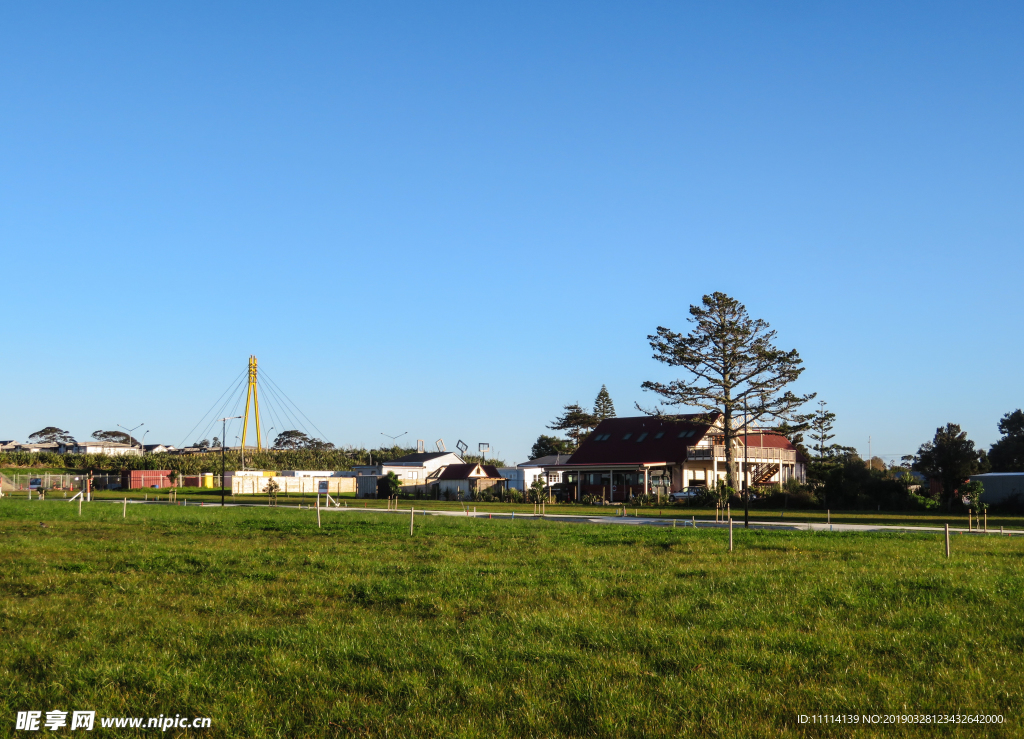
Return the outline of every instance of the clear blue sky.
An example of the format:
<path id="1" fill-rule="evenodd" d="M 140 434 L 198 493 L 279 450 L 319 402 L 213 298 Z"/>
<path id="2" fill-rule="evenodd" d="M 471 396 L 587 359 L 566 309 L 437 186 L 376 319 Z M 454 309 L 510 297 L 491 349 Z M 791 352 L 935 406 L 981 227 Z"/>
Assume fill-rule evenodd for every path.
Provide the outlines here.
<path id="1" fill-rule="evenodd" d="M 838 415 L 838 442 L 885 454 L 912 453 L 941 424 L 958 421 L 979 444 L 995 441 L 999 416 L 1021 405 L 1024 163 L 1024 7 L 1019 3 L 218 3 L 6 3 L 0 9 L 0 229 L 4 326 L 0 438 L 19 438 L 52 423 L 85 438 L 95 429 L 146 422 L 150 440 L 178 444 L 252 355 L 335 444 L 378 445 L 382 433 L 489 443 L 509 461 L 523 461 L 534 439 L 566 402 L 590 403 L 605 382 L 621 415 L 653 399 L 639 389 L 643 380 L 672 376 L 651 359 L 645 337 L 659 325 L 684 330 L 687 306 L 716 289 L 731 294 L 778 330 L 780 346 L 799 349 L 807 368 L 799 389 L 818 392 Z"/>

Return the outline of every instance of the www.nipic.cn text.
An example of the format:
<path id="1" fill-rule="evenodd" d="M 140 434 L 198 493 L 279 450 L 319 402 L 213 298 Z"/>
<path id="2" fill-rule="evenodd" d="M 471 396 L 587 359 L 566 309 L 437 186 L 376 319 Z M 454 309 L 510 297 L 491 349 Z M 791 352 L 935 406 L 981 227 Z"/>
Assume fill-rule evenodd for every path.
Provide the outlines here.
<path id="1" fill-rule="evenodd" d="M 16 731 L 56 731 L 60 729 L 93 731 L 97 720 L 95 711 L 69 711 L 52 710 L 48 711 L 18 711 L 16 721 Z M 199 729 L 210 728 L 212 719 L 204 717 L 182 717 L 179 713 L 173 716 L 161 714 L 156 717 L 99 717 L 99 726 L 103 728 L 134 728 L 167 730 L 172 729 Z"/>

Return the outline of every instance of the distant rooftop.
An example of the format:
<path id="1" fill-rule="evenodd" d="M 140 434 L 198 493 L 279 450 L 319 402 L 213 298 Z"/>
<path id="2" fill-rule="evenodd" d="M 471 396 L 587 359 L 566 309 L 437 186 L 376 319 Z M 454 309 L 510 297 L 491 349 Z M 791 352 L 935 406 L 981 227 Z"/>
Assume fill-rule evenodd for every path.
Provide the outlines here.
<path id="1" fill-rule="evenodd" d="M 386 465 L 400 464 L 409 465 L 420 465 L 428 461 L 451 454 L 456 454 L 453 452 L 422 452 L 405 455 L 401 457 L 380 463 Z"/>

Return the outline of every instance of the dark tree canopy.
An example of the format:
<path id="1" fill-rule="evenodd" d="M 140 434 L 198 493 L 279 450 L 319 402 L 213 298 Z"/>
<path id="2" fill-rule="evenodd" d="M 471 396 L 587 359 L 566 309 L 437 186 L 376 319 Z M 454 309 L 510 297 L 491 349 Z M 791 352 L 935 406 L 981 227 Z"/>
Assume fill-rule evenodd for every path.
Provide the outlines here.
<path id="1" fill-rule="evenodd" d="M 595 400 L 594 406 L 593 415 L 597 422 L 610 418 L 616 417 L 614 405 L 605 385 L 603 384 Z"/>
<path id="2" fill-rule="evenodd" d="M 541 457 L 559 454 L 570 454 L 573 450 L 571 443 L 566 440 L 555 437 L 541 434 L 531 449 L 531 459 L 536 459 Z"/>
<path id="3" fill-rule="evenodd" d="M 702 305 L 691 305 L 689 310 L 692 329 L 686 336 L 661 326 L 648 339 L 657 361 L 685 370 L 688 376 L 665 383 L 654 381 L 643 382 L 642 388 L 661 395 L 666 405 L 697 408 L 723 416 L 728 483 L 732 487 L 735 472 L 733 460 L 733 441 L 739 426 L 772 420 L 793 420 L 799 407 L 812 398 L 813 394 L 799 396 L 786 389 L 803 371 L 802 362 L 796 350 L 780 350 L 773 344 L 776 334 L 764 320 L 750 318 L 744 305 L 720 291 L 702 297 Z M 661 415 L 662 409 L 656 408 L 645 412 Z"/>
<path id="4" fill-rule="evenodd" d="M 74 443 L 74 437 L 68 432 L 57 427 L 52 426 L 48 426 L 32 434 L 28 437 L 29 441 L 39 443 L 43 442 Z"/>
<path id="5" fill-rule="evenodd" d="M 99 441 L 108 442 L 113 442 L 126 444 L 130 444 L 133 438 L 128 434 L 122 431 L 110 431 L 98 430 L 91 434 L 92 438 Z"/>
<path id="6" fill-rule="evenodd" d="M 577 404 L 565 405 L 563 413 L 547 428 L 564 431 L 577 448 L 589 430 L 593 429 L 597 424 L 597 420 L 594 415 L 585 411 Z"/>
<path id="7" fill-rule="evenodd" d="M 952 506 L 958 489 L 966 482 L 971 475 L 984 471 L 987 461 L 984 453 L 975 449 L 974 442 L 967 438 L 967 434 L 956 424 L 951 423 L 937 429 L 933 440 L 922 444 L 914 460 L 913 469 L 939 481 L 942 487 L 941 495 L 948 509 Z"/>
<path id="8" fill-rule="evenodd" d="M 398 496 L 401 492 L 401 482 L 395 472 L 388 472 L 387 476 L 378 477 L 377 484 L 377 498 L 393 498 Z"/>
<path id="9" fill-rule="evenodd" d="M 334 445 L 317 438 L 308 436 L 306 433 L 296 430 L 286 430 L 277 435 L 273 443 L 273 448 L 287 450 L 305 449 L 318 450 L 325 450 L 334 449 Z"/>
<path id="10" fill-rule="evenodd" d="M 310 437 L 306 434 L 297 430 L 286 430 L 278 434 L 273 443 L 273 447 L 277 449 L 297 449 L 304 448 L 309 441 Z"/>
<path id="11" fill-rule="evenodd" d="M 1018 409 L 1006 414 L 998 423 L 998 429 L 1004 435 L 991 446 L 988 457 L 993 472 L 1019 472 L 1024 471 L 1024 412 Z"/>

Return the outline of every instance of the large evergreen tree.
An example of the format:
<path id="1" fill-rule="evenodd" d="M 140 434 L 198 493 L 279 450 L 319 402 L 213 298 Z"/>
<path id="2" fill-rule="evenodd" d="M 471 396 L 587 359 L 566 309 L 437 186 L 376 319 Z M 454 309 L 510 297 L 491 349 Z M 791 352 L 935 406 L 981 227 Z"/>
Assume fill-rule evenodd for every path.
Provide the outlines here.
<path id="1" fill-rule="evenodd" d="M 914 460 L 913 468 L 929 477 L 940 481 L 942 488 L 942 495 L 948 510 L 952 507 L 957 491 L 970 476 L 982 471 L 987 464 L 984 452 L 976 450 L 974 444 L 957 424 L 951 423 L 937 429 L 933 440 L 922 444 Z"/>
<path id="2" fill-rule="evenodd" d="M 593 415 L 598 422 L 610 418 L 616 417 L 614 405 L 605 385 L 603 384 L 595 400 L 594 405 Z"/>
<path id="3" fill-rule="evenodd" d="M 547 428 L 564 431 L 571 440 L 577 448 L 587 433 L 597 425 L 597 420 L 594 415 L 582 409 L 578 403 L 564 406 L 563 413 Z"/>
<path id="4" fill-rule="evenodd" d="M 835 436 L 833 432 L 836 413 L 825 410 L 826 401 L 819 401 L 819 408 L 810 418 L 810 436 L 814 443 L 817 458 L 820 462 L 835 449 L 835 445 L 830 443 Z"/>
<path id="5" fill-rule="evenodd" d="M 798 379 L 804 368 L 797 350 L 780 350 L 773 345 L 776 335 L 765 320 L 751 318 L 744 305 L 720 291 L 702 297 L 702 305 L 691 305 L 689 310 L 692 329 L 687 336 L 659 326 L 656 334 L 648 337 L 655 359 L 671 366 L 682 367 L 690 376 L 667 383 L 648 381 L 641 386 L 662 395 L 667 405 L 697 407 L 723 416 L 728 482 L 732 487 L 734 475 L 733 441 L 739 426 L 770 420 L 791 420 L 799 407 L 812 398 L 813 394 L 799 396 L 785 388 Z M 661 414 L 661 408 L 656 408 L 650 413 Z"/>
<path id="6" fill-rule="evenodd" d="M 573 450 L 570 442 L 564 439 L 542 434 L 538 438 L 531 450 L 531 459 L 560 454 L 570 454 Z"/>
<path id="7" fill-rule="evenodd" d="M 998 425 L 999 431 L 1004 435 L 990 447 L 989 458 L 993 472 L 1019 472 L 1024 471 L 1024 412 L 1018 409 L 1003 416 Z"/>

